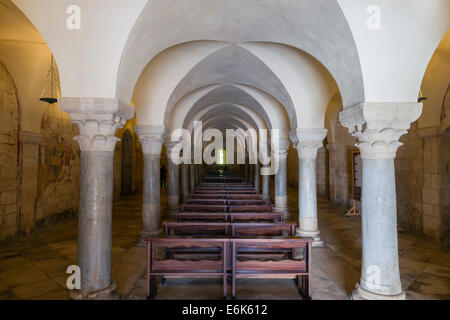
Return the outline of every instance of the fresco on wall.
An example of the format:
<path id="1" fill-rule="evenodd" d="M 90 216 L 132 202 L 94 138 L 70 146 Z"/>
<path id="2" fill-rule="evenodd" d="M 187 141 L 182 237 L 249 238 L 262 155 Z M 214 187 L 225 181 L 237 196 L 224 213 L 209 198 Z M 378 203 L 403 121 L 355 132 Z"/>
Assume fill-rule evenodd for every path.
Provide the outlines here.
<path id="1" fill-rule="evenodd" d="M 50 215 L 67 212 L 75 212 L 78 206 L 79 196 L 80 151 L 77 142 L 73 140 L 74 136 L 78 135 L 78 130 L 76 126 L 72 124 L 69 116 L 58 109 L 57 105 L 49 105 L 42 119 L 41 132 L 43 136 L 43 142 L 40 148 L 39 160 L 38 219 L 42 219 Z"/>

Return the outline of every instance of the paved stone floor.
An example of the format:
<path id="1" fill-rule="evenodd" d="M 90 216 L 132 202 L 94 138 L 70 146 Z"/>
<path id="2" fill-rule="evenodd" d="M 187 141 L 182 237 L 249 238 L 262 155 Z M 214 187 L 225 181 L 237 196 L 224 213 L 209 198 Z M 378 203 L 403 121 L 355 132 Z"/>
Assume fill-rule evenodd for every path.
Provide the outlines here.
<path id="1" fill-rule="evenodd" d="M 33 237 L 15 245 L 0 249 L 0 299 L 68 299 L 66 267 L 76 263 L 77 219 L 43 230 Z M 361 261 L 361 233 L 359 217 L 345 218 L 344 213 L 349 209 L 333 205 L 325 199 L 319 198 L 319 224 L 322 238 L 327 246 L 323 248 L 313 248 L 312 260 L 313 266 L 313 299 L 344 299 L 351 292 L 359 278 Z M 438 246 L 427 240 L 404 233 L 399 233 L 399 252 L 402 283 L 408 299 L 450 299 L 450 252 L 442 252 Z M 140 211 L 141 203 L 139 197 L 131 197 L 115 203 L 113 217 L 113 278 L 117 284 L 117 291 L 123 299 L 144 299 L 144 290 L 145 248 L 134 246 L 140 226 Z M 159 291 L 157 299 L 212 299 L 221 297 L 221 287 L 220 280 L 212 279 L 197 279 L 189 281 L 181 279 L 168 279 Z M 292 280 L 265 280 L 243 279 L 237 282 L 237 297 L 241 299 L 299 299 Z M 289 188 L 289 207 L 294 216 L 297 214 L 296 189 Z M 165 208 L 165 197 L 162 197 L 162 208 Z"/>

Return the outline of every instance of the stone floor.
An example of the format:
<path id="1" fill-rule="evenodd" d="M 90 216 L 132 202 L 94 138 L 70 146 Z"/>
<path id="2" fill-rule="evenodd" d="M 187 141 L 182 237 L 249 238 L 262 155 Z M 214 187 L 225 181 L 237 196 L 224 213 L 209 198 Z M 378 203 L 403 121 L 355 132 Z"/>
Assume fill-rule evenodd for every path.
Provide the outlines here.
<path id="1" fill-rule="evenodd" d="M 77 220 L 73 220 L 48 229 L 18 244 L 0 249 L 0 299 L 69 299 L 66 284 L 67 277 L 66 270 L 68 266 L 76 263 Z M 336 206 L 325 199 L 319 198 L 318 204 L 321 235 L 326 244 L 325 248 L 313 248 L 312 260 L 313 266 L 313 299 L 344 299 L 351 292 L 359 278 L 361 262 L 361 233 L 359 217 L 346 218 L 344 214 L 348 208 Z M 404 233 L 399 233 L 399 252 L 402 283 L 408 299 L 450 299 L 450 252 L 443 252 L 436 245 L 424 238 L 420 238 Z M 144 248 L 134 246 L 140 226 L 140 197 L 131 197 L 115 203 L 113 217 L 113 278 L 117 284 L 117 291 L 123 299 L 144 299 L 144 288 L 145 252 Z M 221 297 L 221 287 L 220 280 L 212 279 L 197 279 L 189 281 L 181 279 L 168 279 L 159 291 L 157 299 L 212 299 Z M 241 299 L 299 299 L 292 280 L 265 280 L 243 279 L 237 282 L 237 297 Z M 290 211 L 297 215 L 296 189 L 289 187 Z M 165 207 L 165 197 L 161 207 Z"/>

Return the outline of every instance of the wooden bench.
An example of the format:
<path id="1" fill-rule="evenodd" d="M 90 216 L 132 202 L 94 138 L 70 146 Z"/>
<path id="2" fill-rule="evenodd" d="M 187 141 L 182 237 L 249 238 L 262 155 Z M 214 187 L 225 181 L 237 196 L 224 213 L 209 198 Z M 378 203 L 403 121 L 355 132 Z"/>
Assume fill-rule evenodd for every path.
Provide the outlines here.
<path id="1" fill-rule="evenodd" d="M 153 299 L 157 293 L 157 277 L 221 277 L 223 280 L 223 296 L 226 297 L 228 293 L 227 286 L 227 271 L 229 264 L 227 260 L 229 255 L 228 244 L 228 239 L 186 239 L 166 238 L 158 239 L 150 238 L 145 240 L 147 244 L 147 252 L 146 293 L 147 299 Z M 204 254 L 201 260 L 188 260 L 178 259 L 165 255 L 162 259 L 158 259 L 156 250 L 162 248 L 163 253 L 172 248 L 198 249 L 211 249 L 215 251 L 219 250 L 220 254 L 216 254 L 210 259 L 205 259 Z"/>
<path id="2" fill-rule="evenodd" d="M 200 221 L 204 220 L 211 221 L 211 220 L 216 221 L 234 222 L 245 221 L 262 221 L 283 222 L 285 217 L 284 213 L 266 212 L 234 212 L 230 213 L 226 212 L 174 212 L 173 215 L 173 220 L 176 221 L 197 220 Z"/>
<path id="3" fill-rule="evenodd" d="M 210 235 L 219 236 L 287 236 L 292 237 L 295 233 L 296 223 L 237 223 L 219 222 L 215 223 L 209 222 L 166 222 L 163 224 L 166 237 L 173 236 L 212 236 Z"/>
<path id="4" fill-rule="evenodd" d="M 197 204 L 183 204 L 179 207 L 181 208 L 181 212 L 203 211 L 214 212 L 227 212 L 229 206 L 225 205 L 217 205 Z"/>
<path id="5" fill-rule="evenodd" d="M 272 212 L 273 210 L 273 206 L 268 204 L 263 204 L 265 205 L 232 205 L 228 206 L 228 211 L 231 212 Z"/>
<path id="6" fill-rule="evenodd" d="M 311 299 L 311 246 L 312 238 L 297 238 L 285 239 L 266 238 L 262 239 L 230 239 L 231 261 L 231 267 L 232 298 L 236 297 L 236 278 L 295 278 L 300 295 L 305 299 Z M 295 248 L 303 248 L 302 260 L 296 260 L 293 253 L 289 259 L 274 260 L 270 259 L 263 261 L 258 257 L 252 258 L 247 251 L 249 249 L 258 251 L 259 250 L 268 249 L 272 250 L 286 249 L 294 251 Z"/>

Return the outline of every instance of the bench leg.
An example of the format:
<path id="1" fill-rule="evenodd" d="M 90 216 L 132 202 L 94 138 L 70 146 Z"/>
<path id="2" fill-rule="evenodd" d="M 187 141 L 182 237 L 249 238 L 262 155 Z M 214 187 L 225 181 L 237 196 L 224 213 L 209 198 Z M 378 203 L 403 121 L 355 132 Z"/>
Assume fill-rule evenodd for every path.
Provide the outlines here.
<path id="1" fill-rule="evenodd" d="M 149 281 L 149 294 L 147 298 L 149 299 L 153 299 L 156 297 L 157 291 L 157 277 L 155 276 L 150 276 Z"/>
<path id="2" fill-rule="evenodd" d="M 309 282 L 309 276 L 307 275 L 300 275 L 302 276 L 297 276 L 296 278 L 299 294 L 301 295 L 303 299 L 307 300 L 311 300 L 311 294 Z"/>

